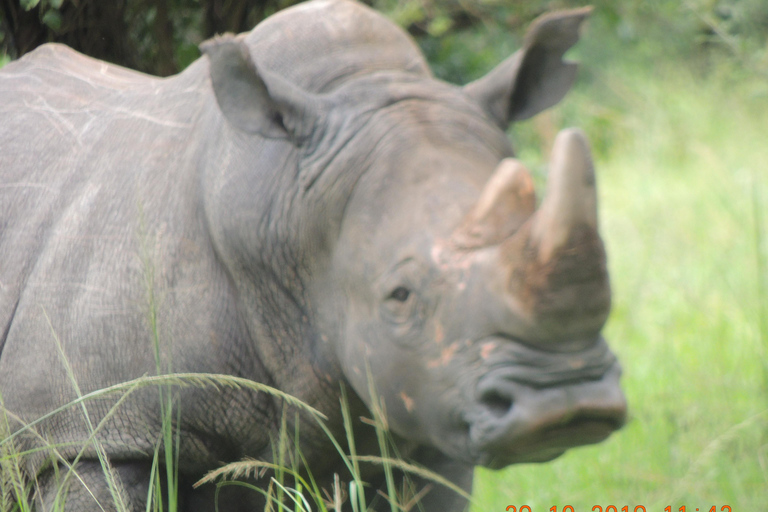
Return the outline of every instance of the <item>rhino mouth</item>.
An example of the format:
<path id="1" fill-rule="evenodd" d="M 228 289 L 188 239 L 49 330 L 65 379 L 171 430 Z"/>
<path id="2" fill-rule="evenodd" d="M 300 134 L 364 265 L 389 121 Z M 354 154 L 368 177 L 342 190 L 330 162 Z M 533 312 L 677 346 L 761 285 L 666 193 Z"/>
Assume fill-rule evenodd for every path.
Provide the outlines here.
<path id="1" fill-rule="evenodd" d="M 562 373 L 545 384 L 540 380 L 532 382 L 520 377 L 529 375 L 527 370 L 516 365 L 498 366 L 484 375 L 478 380 L 474 399 L 463 416 L 467 430 L 470 454 L 475 464 L 497 469 L 516 463 L 549 461 L 561 455 L 568 449 L 578 446 L 599 443 L 623 426 L 626 420 L 626 401 L 619 385 L 621 369 L 614 357 L 609 361 L 605 359 L 602 371 L 598 373 L 593 370 L 579 380 L 572 371 Z M 564 360 L 571 360 L 572 355 L 563 355 Z"/>
<path id="2" fill-rule="evenodd" d="M 500 469 L 512 464 L 523 463 L 546 462 L 554 459 L 565 453 L 569 449 L 580 446 L 599 443 L 605 440 L 615 431 L 621 428 L 624 423 L 614 418 L 606 418 L 583 416 L 574 419 L 564 424 L 553 425 L 544 427 L 537 431 L 521 435 L 514 439 L 509 439 L 504 443 L 497 445 L 486 446 L 480 454 L 479 464 L 492 469 Z"/>

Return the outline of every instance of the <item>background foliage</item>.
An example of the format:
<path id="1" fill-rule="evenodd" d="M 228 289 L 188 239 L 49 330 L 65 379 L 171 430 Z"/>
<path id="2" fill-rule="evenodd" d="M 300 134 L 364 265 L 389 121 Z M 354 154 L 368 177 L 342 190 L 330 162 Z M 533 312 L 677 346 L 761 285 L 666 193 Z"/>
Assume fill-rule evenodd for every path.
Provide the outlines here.
<path id="1" fill-rule="evenodd" d="M 645 505 L 647 512 L 660 512 L 667 506 L 706 511 L 729 504 L 733 511 L 764 510 L 768 483 L 768 164 L 765 137 L 768 114 L 768 3 L 762 0 L 594 0 L 595 10 L 582 40 L 570 55 L 582 63 L 577 86 L 561 105 L 509 131 L 516 147 L 541 184 L 546 173 L 546 156 L 557 129 L 571 125 L 583 126 L 592 141 L 598 167 L 602 229 L 609 251 L 615 305 L 606 330 L 625 368 L 624 383 L 632 413 L 626 429 L 599 446 L 576 450 L 548 465 L 512 467 L 500 472 L 477 470 L 475 511 L 505 510 L 507 505 L 528 505 L 538 512 L 571 505 L 579 512 L 595 507 Z M 0 54 L 14 59 L 46 41 L 60 41 L 99 58 L 158 75 L 172 74 L 199 56 L 197 44 L 218 32 L 245 30 L 295 0 L 111 0 L 0 0 Z M 517 48 L 526 25 L 543 11 L 586 4 L 580 0 L 367 0 L 414 34 L 438 76 L 462 84 L 483 74 Z"/>
<path id="2" fill-rule="evenodd" d="M 197 44 L 218 33 L 247 31 L 270 14 L 298 2 L 293 0 L 74 0 L 0 0 L 0 52 L 16 58 L 47 42 L 62 42 L 86 54 L 135 69 L 164 76 L 177 72 L 199 56 Z M 701 52 L 728 52 L 740 59 L 759 62 L 764 70 L 768 64 L 765 43 L 768 32 L 768 9 L 762 0 L 630 0 L 619 2 L 595 0 L 596 15 L 622 42 L 632 42 L 645 35 L 653 35 L 637 48 L 651 55 L 660 49 L 683 56 Z M 438 75 L 459 81 L 478 75 L 500 53 L 507 53 L 513 43 L 508 34 L 517 32 L 534 17 L 548 10 L 590 3 L 576 0 L 365 0 L 369 4 L 386 13 L 420 39 L 436 66 Z"/>

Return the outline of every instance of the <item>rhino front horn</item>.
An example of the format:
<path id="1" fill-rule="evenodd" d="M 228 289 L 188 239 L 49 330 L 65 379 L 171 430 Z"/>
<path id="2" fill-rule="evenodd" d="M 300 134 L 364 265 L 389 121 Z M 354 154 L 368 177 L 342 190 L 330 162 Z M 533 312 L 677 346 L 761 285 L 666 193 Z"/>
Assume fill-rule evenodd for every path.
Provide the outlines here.
<path id="1" fill-rule="evenodd" d="M 531 340 L 558 340 L 592 336 L 602 328 L 610 310 L 610 288 L 604 247 L 597 230 L 597 202 L 594 172 L 589 148 L 584 134 L 580 130 L 568 129 L 559 133 L 554 144 L 546 193 L 541 205 L 529 222 L 502 244 L 500 254 L 508 272 L 508 290 L 521 312 L 529 321 L 528 331 L 524 335 Z"/>
<path id="2" fill-rule="evenodd" d="M 597 233 L 597 199 L 594 170 L 589 146 L 585 136 L 581 130 L 573 128 L 561 131 L 556 138 L 553 148 L 545 197 L 537 213 L 531 232 L 532 242 L 538 247 L 539 261 L 549 261 L 558 250 L 564 248 L 580 228 Z"/>

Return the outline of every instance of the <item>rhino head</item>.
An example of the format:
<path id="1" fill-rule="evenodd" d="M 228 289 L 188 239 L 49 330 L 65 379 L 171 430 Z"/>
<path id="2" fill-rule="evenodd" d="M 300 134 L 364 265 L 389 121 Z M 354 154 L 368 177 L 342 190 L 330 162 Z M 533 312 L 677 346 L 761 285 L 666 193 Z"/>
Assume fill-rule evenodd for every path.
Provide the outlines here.
<path id="1" fill-rule="evenodd" d="M 389 428 L 406 439 L 433 446 L 455 459 L 496 469 L 514 463 L 551 460 L 573 446 L 599 442 L 625 423 L 626 403 L 619 385 L 620 367 L 600 333 L 611 308 L 605 250 L 598 232 L 596 179 L 588 143 L 579 129 L 561 131 L 553 147 L 546 193 L 538 206 L 531 175 L 515 157 L 503 130 L 513 121 L 525 119 L 560 101 L 575 80 L 575 65 L 561 58 L 577 40 L 579 27 L 589 10 L 581 9 L 544 16 L 528 31 L 523 48 L 484 77 L 461 88 L 441 82 L 419 70 L 365 73 L 322 94 L 309 92 L 254 64 L 245 45 L 236 40 L 220 40 L 205 47 L 212 64 L 212 82 L 222 112 L 238 130 L 289 140 L 304 156 L 297 166 L 306 201 L 315 205 L 311 214 L 303 214 L 304 238 L 294 243 L 310 246 L 304 287 L 319 348 L 313 348 L 325 372 L 335 367 L 364 402 L 383 401 Z M 323 200 L 310 201 L 311 189 L 323 189 Z"/>
<path id="2" fill-rule="evenodd" d="M 481 189 L 467 173 L 483 165 L 463 151 L 445 147 L 409 157 L 441 169 L 441 174 L 430 179 L 411 174 L 389 193 L 372 183 L 362 182 L 347 209 L 367 214 L 348 216 L 336 258 L 338 267 L 346 270 L 336 276 L 347 295 L 345 332 L 339 350 L 347 374 L 355 389 L 369 400 L 368 372 L 373 376 L 376 393 L 383 398 L 391 429 L 439 448 L 455 458 L 497 469 L 513 463 L 546 461 L 558 456 L 571 446 L 600 442 L 623 424 L 627 407 L 619 385 L 620 367 L 600 333 L 610 310 L 610 292 L 604 248 L 597 230 L 595 179 L 587 142 L 579 129 L 562 131 L 555 141 L 546 194 L 537 210 L 531 176 L 516 158 L 502 159 Z M 434 195 L 445 187 L 446 173 L 455 188 L 455 196 Z"/>
<path id="3" fill-rule="evenodd" d="M 600 333 L 610 311 L 610 291 L 604 246 L 598 233 L 597 202 L 593 164 L 585 134 L 574 128 L 559 133 L 552 152 L 546 193 L 538 208 L 532 178 L 522 162 L 509 156 L 499 160 L 486 126 L 477 126 L 461 116 L 425 107 L 416 126 L 407 126 L 413 104 L 391 115 L 405 119 L 384 142 L 393 153 L 388 162 L 362 176 L 348 204 L 334 259 L 336 294 L 345 298 L 345 320 L 338 350 L 345 372 L 357 392 L 370 402 L 369 371 L 377 394 L 383 399 L 390 428 L 405 436 L 436 447 L 456 459 L 497 469 L 513 463 L 547 461 L 560 455 L 570 447 L 602 441 L 625 422 L 626 403 L 619 385 L 620 367 Z M 561 61 L 562 52 L 575 41 L 578 27 L 586 12 L 582 10 L 544 17 L 528 34 L 527 47 L 484 78 L 463 88 L 466 97 L 482 107 L 488 118 L 500 127 L 527 117 L 559 100 L 572 83 L 574 66 Z M 437 127 L 443 117 L 452 127 Z"/>

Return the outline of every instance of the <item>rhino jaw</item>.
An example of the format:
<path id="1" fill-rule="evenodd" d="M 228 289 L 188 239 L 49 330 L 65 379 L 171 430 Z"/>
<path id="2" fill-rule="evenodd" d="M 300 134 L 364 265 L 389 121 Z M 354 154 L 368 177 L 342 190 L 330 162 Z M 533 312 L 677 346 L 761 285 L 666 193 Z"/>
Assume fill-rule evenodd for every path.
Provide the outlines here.
<path id="1" fill-rule="evenodd" d="M 614 360 L 602 376 L 596 379 L 578 380 L 574 374 L 574 381 L 548 384 L 526 382 L 508 367 L 492 370 L 478 380 L 475 401 L 464 416 L 468 429 L 470 453 L 476 464 L 498 469 L 517 463 L 549 461 L 563 454 L 568 448 L 601 442 L 625 424 L 627 411 L 626 400 L 619 385 L 620 365 Z"/>

